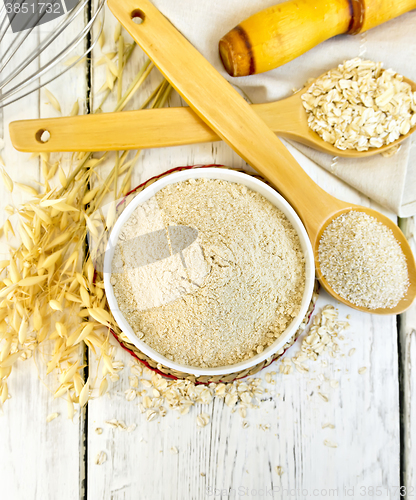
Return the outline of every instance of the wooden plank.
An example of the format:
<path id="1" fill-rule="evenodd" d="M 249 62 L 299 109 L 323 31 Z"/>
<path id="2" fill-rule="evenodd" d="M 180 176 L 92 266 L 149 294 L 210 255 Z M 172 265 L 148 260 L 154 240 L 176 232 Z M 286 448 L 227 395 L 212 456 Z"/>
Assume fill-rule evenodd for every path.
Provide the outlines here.
<path id="1" fill-rule="evenodd" d="M 3 407 L 3 416 L 0 420 L 0 447 L 2 455 L 2 465 L 0 475 L 4 498 L 42 500 L 56 498 L 63 500 L 83 499 L 82 478 L 84 468 L 82 451 L 83 421 L 76 419 L 72 422 L 67 419 L 67 406 L 65 400 L 53 400 L 52 388 L 57 386 L 57 380 L 51 375 L 44 382 L 39 379 L 39 374 L 34 362 L 30 360 L 25 362 L 19 362 L 10 377 L 9 391 L 12 397 Z M 29 155 L 19 153 L 11 146 L 8 134 L 8 123 L 17 119 L 55 116 L 58 114 L 48 102 L 43 89 L 4 109 L 2 124 L 6 147 L 2 153 L 6 165 L 6 169 L 14 180 L 35 186 L 37 181 L 41 180 L 40 168 L 38 159 L 29 160 Z M 84 107 L 87 89 L 86 80 L 86 67 L 84 63 L 48 86 L 51 91 L 61 103 L 63 113 L 68 115 L 76 98 L 80 99 L 81 110 Z M 16 206 L 30 197 L 16 190 L 11 194 L 0 184 L 2 209 L 8 204 Z M 63 47 L 80 32 L 84 24 L 83 16 L 78 16 L 77 20 L 59 37 L 59 44 Z M 39 31 L 39 39 L 33 34 L 33 44 L 37 44 L 50 30 L 52 25 L 45 24 Z M 46 417 L 55 411 L 61 415 L 47 425 Z M 1 254 L 8 252 L 3 238 L 0 247 Z M 51 54 L 45 53 L 38 63 L 43 64 Z M 4 222 L 6 214 L 1 210 L 1 222 Z M 25 53 L 17 55 L 25 57 Z"/>
<path id="2" fill-rule="evenodd" d="M 412 498 L 416 493 L 416 304 L 413 304 L 412 308 L 401 316 L 399 333 L 400 337 L 401 378 L 402 386 L 401 400 L 402 406 L 402 473 L 403 483 L 406 487 L 408 496 L 405 498 Z M 411 243 L 412 248 L 416 255 L 416 217 L 401 220 L 401 227 Z"/>
<path id="3" fill-rule="evenodd" d="M 312 363 L 308 374 L 275 375 L 276 385 L 264 384 L 269 391 L 260 409 L 248 411 L 249 428 L 243 430 L 241 417 L 217 399 L 211 406 L 197 405 L 184 417 L 170 411 L 166 417 L 148 423 L 138 409 L 136 400 L 127 403 L 123 393 L 128 387 L 130 355 L 118 348 L 116 357 L 127 365 L 111 389 L 111 396 L 91 401 L 88 407 L 88 493 L 91 498 L 133 499 L 236 498 L 268 498 L 266 493 L 275 488 L 274 498 L 313 499 L 313 490 L 318 490 L 318 496 L 329 496 L 329 490 L 338 489 L 339 498 L 344 498 L 343 488 L 354 488 L 354 498 L 360 498 L 360 488 L 382 487 L 382 495 L 378 498 L 394 498 L 385 490 L 399 485 L 400 441 L 396 317 L 381 318 L 360 313 L 337 304 L 322 291 L 317 308 L 329 303 L 337 305 L 342 319 L 350 313 L 351 331 L 346 331 L 340 358 L 328 358 L 328 367 L 323 367 L 320 362 Z M 134 172 L 133 186 L 178 165 L 218 163 L 251 170 L 225 143 L 215 143 L 143 151 Z M 368 200 L 308 160 L 303 160 L 304 168 L 318 183 L 332 194 L 345 200 L 370 206 Z M 111 428 L 104 422 L 111 419 L 123 420 L 127 425 L 137 424 L 136 430 L 130 433 Z M 149 93 L 158 77 L 154 74 L 129 108 L 137 107 Z M 196 428 L 196 415 L 202 411 L 210 413 L 211 423 L 203 429 Z M 106 37 L 109 45 L 104 49 L 110 51 L 114 20 L 107 17 Z M 145 59 L 137 48 L 131 65 L 137 70 Z M 100 68 L 94 73 L 95 89 L 100 88 L 105 77 Z M 321 383 L 320 374 L 339 381 L 339 388 L 333 390 L 327 381 Z M 95 465 L 94 459 L 101 450 L 109 457 L 103 465 Z M 337 441 L 337 449 L 324 446 L 324 440 Z M 317 395 L 319 388 L 330 397 L 326 403 Z M 103 170 L 108 171 L 114 164 L 113 156 Z M 275 466 L 283 466 L 283 476 L 278 476 Z M 335 429 L 322 428 L 323 423 L 335 424 Z M 365 365 L 368 370 L 360 376 L 357 370 Z M 357 352 L 349 358 L 348 351 L 354 347 Z M 279 371 L 276 363 L 266 371 Z M 286 355 L 291 356 L 298 348 L 298 344 Z M 172 446 L 179 449 L 178 455 L 171 452 Z M 115 101 L 109 101 L 106 109 L 111 109 Z M 171 102 L 178 104 L 180 99 L 174 96 Z M 95 432 L 97 427 L 103 428 L 102 435 Z M 270 425 L 270 430 L 260 429 L 266 424 Z M 94 374 L 97 367 L 93 362 L 91 368 Z M 125 86 L 133 73 L 125 77 Z M 282 489 L 292 490 L 291 496 Z"/>
<path id="4" fill-rule="evenodd" d="M 136 403 L 124 401 L 124 390 L 128 388 L 127 368 L 114 389 L 112 398 L 92 401 L 89 408 L 89 453 L 88 492 L 97 498 L 154 499 L 208 498 L 221 491 L 223 498 L 239 498 L 227 490 L 255 491 L 261 499 L 260 490 L 278 488 L 275 498 L 287 498 L 282 489 L 309 491 L 295 498 L 312 498 L 312 491 L 339 490 L 340 496 L 344 487 L 358 492 L 371 486 L 383 488 L 382 498 L 391 498 L 385 491 L 399 485 L 399 425 L 394 317 L 386 324 L 385 320 L 353 312 L 351 332 L 347 332 L 342 352 L 345 356 L 328 364 L 324 369 L 319 362 L 312 365 L 310 374 L 275 375 L 276 386 L 265 384 L 269 391 L 276 391 L 265 395 L 271 399 L 263 402 L 260 409 L 249 411 L 247 419 L 251 427 L 243 430 L 241 417 L 218 400 L 208 407 L 200 405 L 192 409 L 189 414 L 179 418 L 174 412 L 149 424 L 139 412 Z M 128 425 L 136 423 L 138 427 L 132 434 L 110 429 L 104 422 L 111 419 L 123 420 Z M 204 429 L 196 428 L 196 415 L 202 411 L 211 415 L 211 423 Z M 340 382 L 340 388 L 334 389 L 317 379 L 320 374 Z M 94 458 L 101 450 L 107 453 L 108 461 L 100 467 L 93 464 Z M 324 292 L 318 302 L 318 308 L 333 301 Z M 319 385 L 330 401 L 323 402 L 317 394 Z M 335 441 L 338 446 L 335 450 L 324 445 L 324 440 Z M 120 352 L 118 358 L 129 364 L 129 354 Z M 342 317 L 351 312 L 343 306 L 338 306 Z M 275 471 L 275 466 L 282 466 L 284 473 L 280 478 Z M 335 424 L 335 429 L 321 429 L 324 423 Z M 358 369 L 364 366 L 368 367 L 366 374 L 358 375 Z M 93 431 L 101 426 L 105 432 L 100 436 Z M 170 450 L 174 446 L 179 449 L 179 455 L 173 455 Z M 351 357 L 346 355 L 353 346 L 357 352 Z M 260 425 L 269 425 L 271 430 L 263 431 Z M 267 370 L 279 370 L 277 363 Z"/>

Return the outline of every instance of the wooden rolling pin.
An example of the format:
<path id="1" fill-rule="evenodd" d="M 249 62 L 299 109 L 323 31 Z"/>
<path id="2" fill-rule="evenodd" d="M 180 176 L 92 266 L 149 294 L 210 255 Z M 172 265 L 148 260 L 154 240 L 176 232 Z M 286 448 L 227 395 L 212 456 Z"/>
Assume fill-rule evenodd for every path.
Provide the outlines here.
<path id="1" fill-rule="evenodd" d="M 359 34 L 416 8 L 416 0 L 291 0 L 266 9 L 244 20 L 221 39 L 219 43 L 220 56 L 228 73 L 233 77 L 244 76 L 265 72 L 278 67 L 298 57 L 325 40 L 340 34 Z"/>

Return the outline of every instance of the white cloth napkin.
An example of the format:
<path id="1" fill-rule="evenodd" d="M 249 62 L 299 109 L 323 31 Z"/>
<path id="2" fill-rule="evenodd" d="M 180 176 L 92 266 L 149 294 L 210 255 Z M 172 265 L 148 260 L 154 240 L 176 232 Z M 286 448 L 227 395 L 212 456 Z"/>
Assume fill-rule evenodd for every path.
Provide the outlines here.
<path id="1" fill-rule="evenodd" d="M 292 95 L 294 89 L 300 89 L 309 78 L 318 76 L 345 60 L 358 56 L 376 61 L 382 61 L 386 69 L 391 68 L 416 82 L 416 66 L 414 58 L 416 51 L 416 38 L 414 34 L 416 23 L 416 9 L 363 34 L 353 36 L 341 35 L 323 43 L 296 59 L 277 69 L 261 74 L 238 78 L 231 78 L 224 69 L 218 54 L 218 42 L 222 36 L 247 17 L 263 9 L 283 1 L 273 0 L 153 0 L 154 4 L 213 65 L 224 76 L 254 103 L 274 101 Z M 367 196 L 400 216 L 405 217 L 416 214 L 416 139 L 416 134 L 404 142 L 398 154 L 388 158 L 377 155 L 366 159 L 354 160 L 338 157 L 333 157 L 297 143 L 292 144 L 319 165 L 326 169 Z"/>

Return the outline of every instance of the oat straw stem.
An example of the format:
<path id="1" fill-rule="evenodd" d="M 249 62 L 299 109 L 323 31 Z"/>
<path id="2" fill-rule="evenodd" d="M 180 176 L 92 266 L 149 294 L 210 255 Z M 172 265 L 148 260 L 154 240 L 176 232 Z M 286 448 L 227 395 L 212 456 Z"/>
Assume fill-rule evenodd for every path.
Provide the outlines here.
<path id="1" fill-rule="evenodd" d="M 136 46 L 137 46 L 135 42 L 133 42 L 127 49 L 125 52 L 123 68 L 125 67 L 133 52 Z M 103 98 L 102 99 L 100 104 L 96 110 L 95 109 L 95 113 L 103 112 L 102 111 L 102 107 L 106 101 L 107 99 L 111 94 L 111 90 L 109 88 L 105 93 Z"/>
<path id="2" fill-rule="evenodd" d="M 61 157 L 52 165 L 50 155 L 42 153 L 40 157 L 45 182 L 39 185 L 43 193 L 21 183 L 18 187 L 34 197 L 17 210 L 21 222 L 19 232 L 23 244 L 11 250 L 10 259 L 1 263 L 7 275 L 0 283 L 0 294 L 3 299 L 0 305 L 0 320 L 6 328 L 0 337 L 0 389 L 2 403 L 9 397 L 6 381 L 16 361 L 28 359 L 38 352 L 47 368 L 47 374 L 57 369 L 61 374 L 59 386 L 53 390 L 54 396 L 66 399 L 69 419 L 74 417 L 74 404 L 85 405 L 92 396 L 96 386 L 94 378 L 86 372 L 85 349 L 79 349 L 82 342 L 104 362 L 103 379 L 109 372 L 113 378 L 117 372 L 113 350 L 108 341 L 108 329 L 101 325 L 109 325 L 117 331 L 112 318 L 105 310 L 106 304 L 103 283 L 96 275 L 90 258 L 81 259 L 87 231 L 85 225 L 89 217 L 98 209 L 105 193 L 110 192 L 117 177 L 126 174 L 122 189 L 129 183 L 133 168 L 139 152 L 127 162 L 127 152 L 118 155 L 117 164 L 106 179 L 97 186 L 98 200 L 95 194 L 88 198 L 89 182 L 98 175 L 97 168 L 109 157 L 109 152 L 97 159 L 89 152 L 74 154 L 72 158 L 76 168 L 69 172 L 64 171 Z M 126 95 L 125 104 L 141 85 L 150 71 L 148 62 Z M 57 172 L 62 188 L 52 188 L 49 183 Z M 4 226 L 6 233 L 15 233 L 12 224 L 8 219 Z M 50 353 L 42 349 L 46 341 L 51 345 Z M 106 383 L 102 383 L 101 393 L 106 391 Z M 6 182 L 11 186 L 12 180 L 6 177 Z M 89 375 L 91 384 L 84 382 Z"/>
<path id="3" fill-rule="evenodd" d="M 155 66 L 153 62 L 149 59 L 144 65 L 139 72 L 121 100 L 116 107 L 114 111 L 122 111 L 134 95 L 135 93 L 140 87 L 149 75 L 152 70 Z"/>

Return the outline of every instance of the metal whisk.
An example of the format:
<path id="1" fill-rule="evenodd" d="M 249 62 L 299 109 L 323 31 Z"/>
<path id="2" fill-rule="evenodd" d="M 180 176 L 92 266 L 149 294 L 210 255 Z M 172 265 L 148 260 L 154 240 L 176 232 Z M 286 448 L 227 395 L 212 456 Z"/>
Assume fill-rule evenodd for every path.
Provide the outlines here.
<path id="1" fill-rule="evenodd" d="M 104 9 L 105 0 L 99 0 L 95 11 L 89 14 L 90 0 L 68 0 L 50 4 L 62 7 L 67 4 L 63 10 L 64 14 L 57 19 L 46 22 L 47 18 L 41 19 L 46 13 L 46 9 L 38 18 L 37 26 L 30 27 L 34 19 L 27 21 L 28 27 L 22 26 L 22 30 L 17 33 L 12 32 L 13 22 L 25 3 L 27 10 L 29 4 L 24 0 L 11 0 L 0 8 L 0 108 L 12 103 L 48 84 L 69 70 L 89 54 L 100 37 L 103 25 Z M 74 33 L 71 38 L 71 24 L 76 18 L 84 20 L 84 25 L 81 31 Z M 100 16 L 101 27 L 92 39 L 90 35 L 94 24 Z M 71 41 L 63 45 L 61 36 L 64 32 L 68 35 L 66 39 Z M 70 65 L 59 64 L 68 61 L 70 57 Z M 68 12 L 67 7 L 73 9 Z"/>

